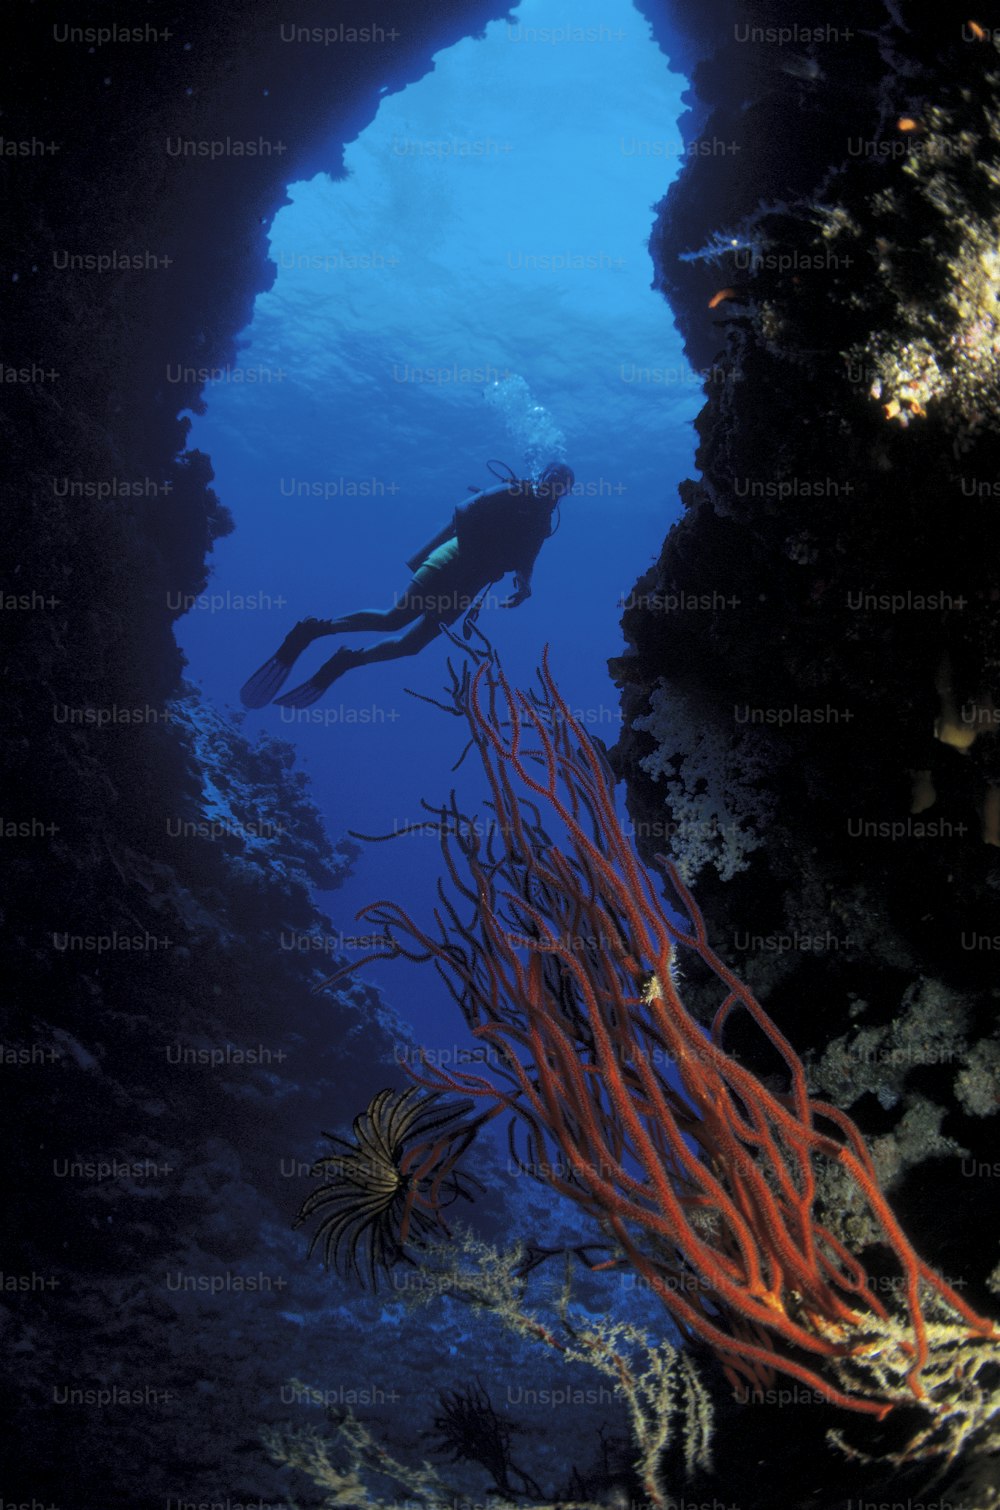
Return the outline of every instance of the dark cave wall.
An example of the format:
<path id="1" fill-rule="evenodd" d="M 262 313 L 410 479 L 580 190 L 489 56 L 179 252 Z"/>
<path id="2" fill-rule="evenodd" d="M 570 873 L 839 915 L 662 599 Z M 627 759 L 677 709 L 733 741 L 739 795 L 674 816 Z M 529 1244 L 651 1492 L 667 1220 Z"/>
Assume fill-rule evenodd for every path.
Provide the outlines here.
<path id="1" fill-rule="evenodd" d="M 205 583 L 205 554 L 230 522 L 209 489 L 205 462 L 178 459 L 188 429 L 179 411 L 198 408 L 201 381 L 178 381 L 177 370 L 238 366 L 235 336 L 249 322 L 254 296 L 273 281 L 264 236 L 289 179 L 342 170 L 342 147 L 374 116 L 382 89 L 398 89 L 430 67 L 430 52 L 504 12 L 496 5 L 379 6 L 381 42 L 282 43 L 281 26 L 330 27 L 328 7 L 268 5 L 155 9 L 155 29 L 170 39 L 98 46 L 53 40 L 66 27 L 82 24 L 76 6 L 28 10 L 23 41 L 37 61 L 33 72 L 13 50 L 6 59 L 6 142 L 2 164 L 10 221 L 1 266 L 8 302 L 3 362 L 11 374 L 28 371 L 34 381 L 6 380 L 7 457 L 13 483 L 13 565 L 19 591 L 57 592 L 61 610 L 45 622 L 60 624 L 73 614 L 72 641 L 98 678 L 109 626 L 83 614 L 121 613 L 124 627 L 107 690 L 160 695 L 175 688 L 180 664 L 172 642 L 167 601 L 198 592 Z M 54 498 L 53 479 L 137 484 L 150 494 L 102 506 Z M 53 265 L 68 253 L 133 255 L 170 261 L 139 270 L 75 271 Z M 153 10 L 112 9 L 117 25 L 152 25 Z M 187 143 L 220 156 L 177 156 Z M 334 30 L 352 24 L 351 11 L 339 6 Z"/>
<path id="2" fill-rule="evenodd" d="M 957 12 L 865 4 L 826 14 L 814 5 L 795 9 L 795 27 L 852 29 L 852 43 L 738 45 L 720 25 L 717 50 L 693 75 L 707 115 L 700 139 L 733 143 L 736 151 L 692 154 L 661 206 L 650 249 L 692 361 L 707 371 L 694 478 L 681 486 L 684 515 L 669 533 L 659 560 L 635 585 L 622 622 L 629 649 L 611 668 L 622 689 L 626 732 L 614 751 L 644 858 L 666 847 L 685 858 L 718 951 L 751 983 L 797 1048 L 809 1054 L 813 1084 L 857 1118 L 871 1138 L 908 1232 L 943 1273 L 962 1276 L 985 1309 L 996 1244 L 979 1219 L 990 1181 L 964 1176 L 995 1147 L 1000 1081 L 995 953 L 1000 862 L 995 816 L 1000 765 L 993 712 L 999 698 L 998 527 L 993 486 L 999 472 L 995 242 L 1000 221 L 997 48 L 965 33 Z M 741 6 L 745 25 L 789 26 L 787 7 Z M 695 262 L 680 260 L 718 236 L 741 246 Z"/>
<path id="3" fill-rule="evenodd" d="M 3 754 L 4 1081 L 12 1114 L 7 1157 L 15 1173 L 0 1311 L 5 1347 L 4 1416 L 25 1447 L 4 1479 L 4 1497 L 88 1508 L 265 1495 L 278 1504 L 284 1487 L 256 1440 L 261 1421 L 286 1417 L 277 1393 L 288 1374 L 336 1367 L 339 1343 L 280 1309 L 320 1314 L 331 1288 L 290 1231 L 324 1127 L 403 1078 L 393 1057 L 409 1032 L 368 985 L 317 998 L 312 989 L 342 954 L 288 949 L 281 938 L 334 942 L 342 928 L 317 909 L 311 891 L 336 888 L 354 856 L 351 845 L 330 845 L 287 745 L 247 738 L 185 688 L 172 630 L 179 604 L 205 588 L 213 542 L 233 524 L 213 489 L 208 457 L 181 454 L 201 380 L 174 381 L 177 371 L 239 364 L 236 337 L 273 275 L 264 234 L 291 178 L 341 170 L 343 146 L 375 115 L 380 95 L 426 73 L 433 49 L 473 32 L 504 9 L 488 4 L 378 5 L 379 41 L 282 44 L 278 27 L 370 26 L 373 17 L 309 2 L 300 5 L 23 7 L 19 45 L 5 50 L 3 291 L 4 659 L 7 723 Z M 254 1298 L 172 1300 L 165 1273 L 267 1275 Z M 54 1390 L 112 1386 L 160 1391 L 146 1408 L 54 1407 Z M 54 28 L 109 25 L 155 29 L 155 41 L 57 42 Z M 70 270 L 58 264 L 72 255 L 138 257 L 141 266 Z M 175 157 L 167 143 L 229 142 L 220 157 Z M 75 1161 L 91 1171 L 61 1178 L 55 1171 Z M 237 157 L 237 142 L 272 145 Z"/>

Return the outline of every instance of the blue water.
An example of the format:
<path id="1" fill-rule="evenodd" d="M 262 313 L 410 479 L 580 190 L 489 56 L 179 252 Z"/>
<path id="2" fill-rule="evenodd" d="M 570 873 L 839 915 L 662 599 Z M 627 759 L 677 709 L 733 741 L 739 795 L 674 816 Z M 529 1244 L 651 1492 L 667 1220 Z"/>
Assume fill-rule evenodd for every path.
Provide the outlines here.
<path id="1" fill-rule="evenodd" d="M 188 443 L 212 456 L 218 493 L 236 518 L 236 532 L 217 546 L 210 590 L 228 606 L 195 608 L 178 626 L 192 677 L 219 706 L 238 709 L 238 688 L 300 618 L 390 605 L 409 579 L 403 562 L 444 524 L 472 485 L 492 485 L 486 459 L 499 457 L 521 472 L 547 448 L 565 453 L 578 484 L 536 566 L 532 599 L 514 611 L 489 610 L 481 621 L 515 682 L 528 682 L 546 642 L 562 692 L 588 728 L 613 744 L 621 718 L 605 662 L 622 649 L 619 602 L 657 554 L 677 511 L 676 483 L 692 470 L 693 418 L 702 401 L 665 303 L 652 289 L 647 245 L 655 206 L 681 164 L 677 124 L 685 80 L 671 71 L 639 14 L 624 0 L 526 0 L 505 20 L 437 55 L 432 73 L 383 100 L 374 122 L 346 149 L 347 179 L 293 183 L 269 234 L 277 281 L 258 299 L 235 368 L 251 381 L 212 382 Z M 245 730 L 264 729 L 295 744 L 333 838 L 350 828 L 388 833 L 421 817 L 420 798 L 444 799 L 462 742 L 459 723 L 406 695 L 405 687 L 438 695 L 450 647 L 441 641 L 414 659 L 362 668 L 339 680 L 309 717 L 272 707 L 246 716 Z M 428 919 L 440 864 L 436 840 L 425 835 L 367 847 L 348 885 L 323 900 L 337 929 L 350 934 L 354 912 L 372 898 L 395 898 L 418 919 Z M 433 971 L 395 962 L 366 970 L 427 1044 L 443 1051 L 462 1034 Z M 370 643 L 364 635 L 320 640 L 300 661 L 289 685 L 297 685 L 341 643 Z M 478 770 L 461 771 L 459 794 L 475 810 L 485 793 Z"/>

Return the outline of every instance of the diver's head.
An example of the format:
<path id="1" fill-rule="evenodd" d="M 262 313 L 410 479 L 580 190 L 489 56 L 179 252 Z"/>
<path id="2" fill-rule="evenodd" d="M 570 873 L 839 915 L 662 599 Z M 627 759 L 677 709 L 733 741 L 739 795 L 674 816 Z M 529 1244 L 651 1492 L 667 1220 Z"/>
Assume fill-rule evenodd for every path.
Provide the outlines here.
<path id="1" fill-rule="evenodd" d="M 575 480 L 574 472 L 566 463 L 557 461 L 546 464 L 534 488 L 536 495 L 551 501 L 553 505 L 572 490 Z"/>

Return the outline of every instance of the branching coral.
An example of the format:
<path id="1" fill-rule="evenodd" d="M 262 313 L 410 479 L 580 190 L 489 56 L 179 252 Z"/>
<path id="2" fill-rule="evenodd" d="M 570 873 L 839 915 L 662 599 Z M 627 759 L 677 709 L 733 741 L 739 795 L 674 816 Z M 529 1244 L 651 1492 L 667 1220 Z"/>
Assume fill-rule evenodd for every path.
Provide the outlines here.
<path id="1" fill-rule="evenodd" d="M 314 1427 L 286 1431 L 270 1430 L 263 1435 L 264 1445 L 276 1463 L 302 1473 L 324 1493 L 323 1505 L 329 1510 L 401 1510 L 401 1504 L 420 1510 L 453 1510 L 471 1502 L 439 1475 L 427 1461 L 418 1467 L 395 1458 L 360 1421 L 348 1412 L 330 1437 Z M 602 1503 L 570 1497 L 553 1502 L 535 1502 L 490 1495 L 489 1510 L 607 1510 Z M 385 1494 L 379 1484 L 405 1490 L 406 1500 Z"/>
<path id="2" fill-rule="evenodd" d="M 935 1424 L 913 1442 L 911 1452 L 957 1450 L 964 1431 L 984 1427 L 992 1409 L 985 1398 L 954 1416 L 951 1409 L 986 1359 L 997 1359 L 997 1333 L 913 1250 L 880 1189 L 875 1166 L 856 1126 L 842 1111 L 809 1095 L 804 1068 L 788 1041 L 709 945 L 704 922 L 673 866 L 667 867 L 688 922 L 671 921 L 622 830 L 614 808 L 613 779 L 600 751 L 567 709 L 544 660 L 539 693 L 514 691 L 490 655 L 475 670 L 453 673 L 453 707 L 464 715 L 490 785 L 495 822 L 486 834 L 450 801 L 437 815 L 451 891 L 440 885 L 433 935 L 392 903 L 375 903 L 361 915 L 382 928 L 387 954 L 434 961 L 477 1040 L 490 1051 L 494 1078 L 426 1068 L 423 1083 L 486 1102 L 488 1117 L 508 1111 L 527 1136 L 522 1161 L 580 1207 L 615 1241 L 622 1259 L 662 1300 L 683 1331 L 713 1348 L 733 1383 L 763 1389 L 777 1372 L 789 1375 L 845 1408 L 881 1418 L 904 1399 L 925 1404 Z M 869 1213 L 896 1265 L 904 1309 L 891 1312 L 875 1292 L 869 1276 L 817 1208 L 817 1174 L 834 1166 Z M 691 950 L 715 974 L 724 991 L 709 1034 L 689 1016 L 677 992 L 672 964 L 677 949 Z M 728 1025 L 743 1014 L 778 1068 L 784 1089 L 774 1092 L 723 1047 Z M 925 1317 L 946 1314 L 951 1362 L 942 1362 L 938 1334 Z M 561 845 L 542 826 L 541 807 L 561 826 Z"/>
<path id="3" fill-rule="evenodd" d="M 331 1438 L 314 1427 L 285 1431 L 274 1429 L 264 1432 L 264 1445 L 277 1464 L 297 1469 L 325 1492 L 324 1504 L 328 1507 L 348 1507 L 353 1510 L 396 1510 L 398 1499 L 383 1497 L 372 1484 L 380 1480 L 403 1488 L 428 1510 L 452 1510 L 457 1501 L 451 1489 L 427 1462 L 417 1467 L 397 1461 L 372 1435 L 368 1428 L 348 1411 Z M 297 1379 L 291 1383 L 297 1391 L 306 1388 Z"/>
<path id="4" fill-rule="evenodd" d="M 666 809 L 670 817 L 668 849 L 683 880 L 689 884 L 704 866 L 714 865 L 723 881 L 746 869 L 777 806 L 765 780 L 770 777 L 772 786 L 775 754 L 758 730 L 731 733 L 726 740 L 684 693 L 661 682 L 650 696 L 650 713 L 635 720 L 632 728 L 652 734 L 657 748 L 640 762 L 642 770 L 667 784 Z"/>
<path id="5" fill-rule="evenodd" d="M 592 1367 L 608 1380 L 627 1408 L 636 1453 L 635 1466 L 651 1507 L 671 1503 L 662 1472 L 663 1453 L 677 1434 L 687 1473 L 709 1468 L 713 1418 L 709 1396 L 689 1355 L 665 1342 L 653 1343 L 636 1325 L 596 1317 L 572 1303 L 570 1267 L 555 1299 L 541 1295 L 529 1306 L 531 1256 L 524 1246 L 498 1250 L 466 1233 L 457 1233 L 454 1243 L 431 1238 L 422 1249 L 418 1281 L 403 1292 L 407 1303 L 418 1308 L 445 1294 L 493 1315 L 515 1335 L 556 1350 L 565 1361 Z M 403 1487 L 413 1502 L 434 1510 L 451 1510 L 463 1500 L 427 1461 L 418 1466 L 398 1460 L 351 1412 L 346 1412 L 330 1436 L 314 1428 L 267 1431 L 264 1442 L 275 1461 L 298 1469 L 327 1492 L 327 1505 L 389 1510 L 398 1502 L 382 1498 L 377 1486 L 384 1481 Z M 488 1419 L 476 1427 L 494 1438 L 479 1460 L 488 1466 L 499 1493 L 489 1501 L 494 1510 L 507 1510 L 514 1492 L 509 1481 L 509 1456 L 503 1457 L 503 1429 L 491 1431 Z M 562 1510 L 598 1510 L 591 1502 L 567 1492 L 555 1498 Z M 461 1402 L 457 1421 L 452 1411 L 447 1436 L 464 1449 L 469 1445 L 450 1427 L 459 1426 L 471 1402 Z M 522 1503 L 522 1510 L 545 1510 L 541 1494 L 533 1506 Z M 311 1394 L 299 1381 L 291 1381 L 295 1395 Z M 538 1489 L 525 1477 L 525 1489 Z"/>
<path id="6" fill-rule="evenodd" d="M 667 1342 L 655 1343 L 634 1323 L 599 1318 L 573 1305 L 569 1256 L 564 1280 L 555 1303 L 556 1317 L 552 1319 L 529 1307 L 527 1293 L 531 1256 L 523 1245 L 500 1251 L 466 1233 L 452 1246 L 433 1240 L 423 1251 L 420 1267 L 421 1284 L 405 1292 L 410 1305 L 426 1304 L 434 1296 L 446 1294 L 493 1313 L 515 1334 L 557 1350 L 567 1361 L 589 1365 L 608 1378 L 627 1406 L 636 1453 L 636 1470 L 653 1506 L 664 1504 L 668 1498 L 661 1474 L 662 1453 L 678 1433 L 686 1474 L 711 1467 L 711 1444 L 714 1426 L 711 1399 L 690 1356 Z"/>

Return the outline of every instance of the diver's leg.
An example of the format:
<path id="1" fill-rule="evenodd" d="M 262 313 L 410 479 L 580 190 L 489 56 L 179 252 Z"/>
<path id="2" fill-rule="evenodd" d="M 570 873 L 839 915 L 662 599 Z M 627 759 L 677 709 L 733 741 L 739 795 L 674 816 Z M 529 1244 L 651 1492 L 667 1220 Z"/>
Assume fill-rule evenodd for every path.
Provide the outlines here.
<path id="1" fill-rule="evenodd" d="M 276 700 L 277 706 L 303 708 L 317 702 L 330 685 L 347 671 L 355 667 L 417 654 L 437 636 L 441 619 L 428 617 L 420 620 L 403 635 L 387 639 L 362 649 L 341 648 L 306 682 Z"/>
<path id="2" fill-rule="evenodd" d="M 306 618 L 294 627 L 273 657 L 248 679 L 240 691 L 241 700 L 247 708 L 259 708 L 269 703 L 284 684 L 295 661 L 315 639 L 327 635 L 371 630 L 385 632 L 401 628 L 418 617 L 423 611 L 412 598 L 412 582 L 391 608 L 383 610 L 364 610 L 335 619 Z"/>
<path id="3" fill-rule="evenodd" d="M 329 627 L 324 633 L 344 633 L 364 631 L 387 631 L 400 628 L 414 619 L 420 612 L 419 608 L 408 605 L 405 595 L 390 608 L 383 610 L 362 610 L 329 622 Z"/>
<path id="4" fill-rule="evenodd" d="M 352 652 L 356 665 L 370 664 L 417 654 L 436 638 L 439 631 L 440 619 L 428 616 L 421 619 L 404 634 L 383 640 L 369 647 Z"/>
<path id="5" fill-rule="evenodd" d="M 417 621 L 405 634 L 380 641 L 364 650 L 342 648 L 308 681 L 276 701 L 282 706 L 306 707 L 317 701 L 334 680 L 352 667 L 416 654 L 435 638 L 442 623 L 451 624 L 471 603 L 482 585 L 477 573 L 471 580 L 468 569 L 453 550 L 439 565 L 433 557 L 421 567 L 390 609 L 361 611 L 330 622 L 324 633 L 339 633 L 370 629 L 385 631 Z"/>
<path id="6" fill-rule="evenodd" d="M 309 617 L 295 625 L 272 658 L 250 677 L 241 689 L 240 695 L 242 703 L 249 708 L 258 708 L 266 705 L 282 687 L 298 657 L 315 639 L 333 632 L 332 621 Z"/>
<path id="7" fill-rule="evenodd" d="M 384 634 L 401 628 L 427 614 L 442 619 L 449 608 L 448 601 L 452 579 L 465 578 L 466 571 L 457 550 L 457 542 L 450 541 L 433 552 L 418 568 L 401 593 L 397 593 L 391 608 L 380 610 L 363 610 L 329 621 L 324 633 L 376 632 Z"/>
<path id="8" fill-rule="evenodd" d="M 328 633 L 364 632 L 371 631 L 385 633 L 402 628 L 422 616 L 426 610 L 426 595 L 428 584 L 433 582 L 438 574 L 423 567 L 409 582 L 402 593 L 397 594 L 392 607 L 382 610 L 362 610 L 331 621 Z"/>

